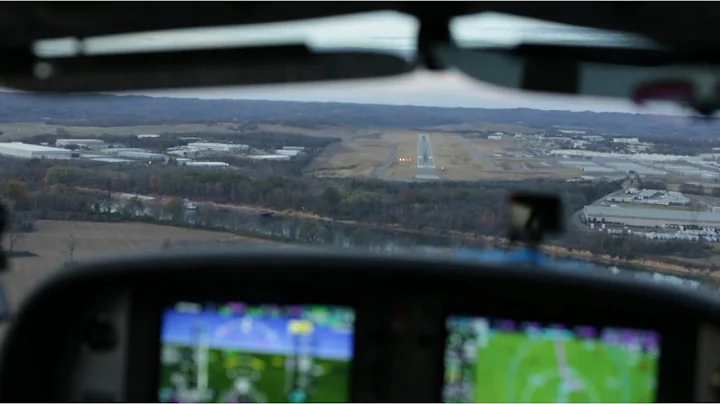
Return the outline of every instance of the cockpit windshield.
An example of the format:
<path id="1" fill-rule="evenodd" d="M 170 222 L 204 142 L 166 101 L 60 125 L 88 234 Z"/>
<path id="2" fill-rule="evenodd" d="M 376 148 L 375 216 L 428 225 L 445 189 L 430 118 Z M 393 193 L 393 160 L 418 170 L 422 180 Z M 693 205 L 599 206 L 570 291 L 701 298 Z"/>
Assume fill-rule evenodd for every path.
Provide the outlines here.
<path id="1" fill-rule="evenodd" d="M 596 271 L 612 276 L 633 276 L 697 288 L 717 289 L 720 242 L 720 143 L 717 122 L 692 120 L 684 109 L 666 104 L 639 106 L 627 101 L 525 93 L 482 84 L 451 69 L 443 72 L 420 71 L 395 78 L 343 82 L 102 94 L 47 95 L 0 91 L 0 186 L 12 219 L 4 244 L 12 269 L 4 274 L 6 290 L 15 302 L 49 273 L 77 260 L 132 252 L 262 244 L 293 248 L 311 245 L 332 248 L 357 248 L 385 254 L 404 253 L 437 255 L 481 262 L 512 262 L 526 259 L 507 240 L 507 195 L 518 190 L 560 194 L 567 219 L 564 233 L 546 241 L 538 270 Z M 374 13 L 299 22 L 121 35 L 83 39 L 56 39 L 38 42 L 34 51 L 44 57 L 245 45 L 287 44 L 302 41 L 313 49 L 375 49 L 414 58 L 418 24 L 413 17 L 397 13 Z M 522 43 L 576 44 L 651 49 L 657 45 L 629 35 L 564 26 L 492 14 L 457 19 L 451 26 L 459 47 L 509 47 Z"/>

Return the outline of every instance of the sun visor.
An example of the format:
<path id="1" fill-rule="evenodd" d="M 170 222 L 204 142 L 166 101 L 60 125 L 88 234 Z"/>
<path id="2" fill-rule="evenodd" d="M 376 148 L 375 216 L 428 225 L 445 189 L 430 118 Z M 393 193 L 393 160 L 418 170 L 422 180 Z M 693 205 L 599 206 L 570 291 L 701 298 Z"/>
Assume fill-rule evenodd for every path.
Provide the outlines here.
<path id="1" fill-rule="evenodd" d="M 717 66 L 689 65 L 664 65 L 658 63 L 648 66 L 625 65 L 577 60 L 570 58 L 555 58 L 536 55 L 523 56 L 495 49 L 481 50 L 474 49 L 470 50 L 444 45 L 436 47 L 436 55 L 443 63 L 479 81 L 503 87 L 527 91 L 630 99 L 638 102 L 638 93 L 649 94 L 648 100 L 657 99 L 667 101 L 709 103 L 716 102 L 718 95 L 715 91 L 720 75 L 720 70 Z M 663 89 L 664 83 L 671 83 L 675 91 L 678 87 L 678 83 L 686 83 L 690 90 L 683 93 L 676 91 L 677 99 L 668 99 L 667 91 L 647 92 L 648 87 Z"/>
<path id="2" fill-rule="evenodd" d="M 345 50 L 313 51 L 302 45 L 283 45 L 255 47 L 173 51 L 46 58 L 40 58 L 30 54 L 19 54 L 7 59 L 0 68 L 0 86 L 22 90 L 46 92 L 89 92 L 214 87 L 361 79 L 392 76 L 411 72 L 414 68 L 413 64 L 399 56 L 371 51 Z"/>

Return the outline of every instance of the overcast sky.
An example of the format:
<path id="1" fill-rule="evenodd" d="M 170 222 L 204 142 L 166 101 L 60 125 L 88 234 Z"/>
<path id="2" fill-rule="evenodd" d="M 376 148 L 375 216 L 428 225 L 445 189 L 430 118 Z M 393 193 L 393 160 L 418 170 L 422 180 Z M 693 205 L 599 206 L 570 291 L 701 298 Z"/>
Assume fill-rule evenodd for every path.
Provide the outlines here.
<path id="1" fill-rule="evenodd" d="M 669 106 L 649 108 L 639 108 L 626 101 L 531 94 L 499 88 L 475 81 L 453 72 L 435 73 L 422 71 L 411 75 L 387 79 L 293 85 L 149 92 L 143 94 L 160 96 L 308 101 L 322 101 L 455 107 L 506 108 L 524 107 L 545 109 L 678 113 L 679 109 Z M 330 47 L 358 47 L 412 51 L 419 24 L 411 17 L 395 13 L 382 12 L 301 22 L 255 25 L 249 26 L 146 33 L 90 39 L 85 42 L 85 50 L 90 53 L 116 52 L 129 49 L 138 50 L 167 49 L 181 47 L 231 46 L 282 43 L 302 40 L 310 46 L 319 49 Z M 639 39 L 619 34 L 493 14 L 485 14 L 457 19 L 451 24 L 451 31 L 460 44 L 483 42 L 504 45 L 526 42 L 631 44 L 650 46 Z M 72 42 L 59 40 L 39 44 L 36 49 L 38 53 L 47 55 L 68 52 L 73 46 Z"/>

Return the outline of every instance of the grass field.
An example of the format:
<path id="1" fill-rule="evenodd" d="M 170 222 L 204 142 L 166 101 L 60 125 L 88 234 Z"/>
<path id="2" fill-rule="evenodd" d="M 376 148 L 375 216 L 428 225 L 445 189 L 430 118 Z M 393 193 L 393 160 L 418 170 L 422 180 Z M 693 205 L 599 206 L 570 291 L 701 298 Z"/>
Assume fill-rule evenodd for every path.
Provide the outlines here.
<path id="1" fill-rule="evenodd" d="M 531 340 L 524 334 L 501 332 L 494 332 L 489 338 L 488 344 L 478 350 L 475 377 L 474 402 L 496 402 L 500 403 L 521 402 L 653 402 L 655 381 L 659 359 L 656 355 L 598 342 L 571 340 L 562 342 L 566 355 L 569 374 L 577 384 L 577 389 L 571 392 L 563 381 L 563 373 L 556 357 L 556 341 L 543 339 Z"/>
<path id="2" fill-rule="evenodd" d="M 10 259 L 10 270 L 0 275 L 13 307 L 17 306 L 37 283 L 61 267 L 67 260 L 71 233 L 76 241 L 74 256 L 75 260 L 145 251 L 157 251 L 166 239 L 174 243 L 183 242 L 211 242 L 237 240 L 238 236 L 227 233 L 216 232 L 139 223 L 106 223 L 59 221 L 37 221 L 37 231 L 25 235 L 16 245 L 15 251 L 29 251 L 37 256 Z"/>
<path id="3" fill-rule="evenodd" d="M 238 402 L 261 402 L 276 403 L 293 402 L 290 398 L 286 386 L 286 378 L 287 374 L 285 370 L 287 356 L 276 354 L 249 353 L 240 351 L 223 350 L 211 348 L 209 353 L 208 374 L 208 389 L 215 393 L 207 402 L 227 402 L 227 394 L 232 391 L 233 383 L 237 376 L 232 376 L 232 371 L 238 371 L 247 376 L 253 375 L 252 387 L 246 401 Z M 315 365 L 322 369 L 321 374 L 312 380 L 312 386 L 305 400 L 300 402 L 319 403 L 343 403 L 349 401 L 349 386 L 350 362 L 346 360 L 338 360 L 313 358 Z M 172 389 L 171 374 L 184 371 L 179 364 L 170 364 L 164 363 L 161 368 L 160 383 L 161 389 Z M 179 350 L 187 357 L 192 357 L 192 347 L 174 345 L 173 348 Z M 186 375 L 192 380 L 195 375 Z"/>
<path id="4" fill-rule="evenodd" d="M 470 180 L 477 179 L 483 168 L 482 164 L 474 158 L 470 151 L 461 141 L 459 135 L 444 133 L 430 133 L 430 139 L 437 169 L 444 167 L 440 174 L 444 180 Z"/>
<path id="5" fill-rule="evenodd" d="M 501 152 L 517 147 L 517 142 L 513 140 L 496 140 L 480 139 L 476 138 L 471 140 L 472 144 L 481 152 L 492 156 L 492 153 Z"/>
<path id="6" fill-rule="evenodd" d="M 384 177 L 391 178 L 412 178 L 414 175 L 417 150 L 417 132 L 402 130 L 390 130 L 392 131 L 381 132 L 379 136 L 358 136 L 344 138 L 342 142 L 327 147 L 312 163 L 306 172 L 313 175 L 339 177 L 371 177 L 375 168 L 388 163 L 394 147 L 398 147 L 396 157 L 413 157 L 413 163 L 398 163 L 396 158 L 385 172 Z"/>
<path id="7" fill-rule="evenodd" d="M 364 177 L 370 177 L 374 168 L 387 162 L 390 156 L 392 145 L 385 141 L 376 139 L 353 139 L 334 144 L 327 147 L 311 164 L 306 170 L 307 173 L 319 176 L 342 177 L 351 177 L 355 176 Z"/>

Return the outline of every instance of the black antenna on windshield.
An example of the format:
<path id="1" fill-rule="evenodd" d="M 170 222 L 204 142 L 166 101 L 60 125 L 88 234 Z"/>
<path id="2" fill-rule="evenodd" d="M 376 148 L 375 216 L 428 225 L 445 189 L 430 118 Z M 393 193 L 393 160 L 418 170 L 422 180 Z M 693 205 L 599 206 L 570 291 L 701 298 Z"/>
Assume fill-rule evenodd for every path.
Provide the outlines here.
<path id="1" fill-rule="evenodd" d="M 508 208 L 509 212 L 509 232 L 508 237 L 511 244 L 524 244 L 529 251 L 533 264 L 539 265 L 540 245 L 548 235 L 562 233 L 564 229 L 562 203 L 558 195 L 524 192 L 522 193 L 512 193 L 509 198 Z"/>

